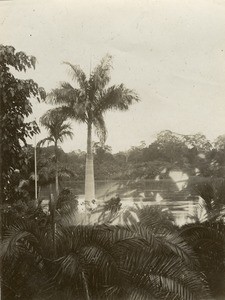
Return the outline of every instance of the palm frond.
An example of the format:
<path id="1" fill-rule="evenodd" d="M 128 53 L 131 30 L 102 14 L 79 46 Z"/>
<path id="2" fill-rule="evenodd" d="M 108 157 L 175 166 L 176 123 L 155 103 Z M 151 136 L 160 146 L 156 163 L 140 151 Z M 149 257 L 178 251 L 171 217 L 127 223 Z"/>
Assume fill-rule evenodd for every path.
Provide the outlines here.
<path id="1" fill-rule="evenodd" d="M 225 293 L 224 285 L 225 267 L 224 269 L 225 247 L 225 227 L 224 223 L 221 219 L 220 221 L 208 221 L 204 223 L 196 224 L 190 224 L 184 225 L 181 229 L 181 235 L 193 248 L 199 259 L 200 264 L 208 282 L 213 298 L 223 298 Z"/>
<path id="2" fill-rule="evenodd" d="M 43 126 L 47 127 L 48 130 L 49 126 L 54 126 L 54 127 L 58 125 L 58 124 L 62 125 L 65 120 L 66 122 L 67 116 L 63 114 L 60 108 L 56 108 L 54 109 L 50 109 L 40 118 L 40 122 Z"/>
<path id="3" fill-rule="evenodd" d="M 63 130 L 67 131 L 71 131 L 72 129 L 71 123 L 63 123 L 61 126 L 61 131 L 65 131 Z"/>
<path id="4" fill-rule="evenodd" d="M 53 144 L 55 142 L 54 138 L 50 137 L 46 137 L 48 138 L 45 138 L 41 140 L 37 143 L 37 147 L 40 147 L 46 143 L 48 143 L 48 144 L 52 142 Z"/>
<path id="5" fill-rule="evenodd" d="M 225 252 L 222 245 L 224 245 L 225 243 L 225 234 L 224 236 L 225 229 L 224 224 L 219 222 L 217 224 L 215 221 L 215 226 L 211 225 L 211 223 L 205 222 L 207 223 L 199 224 L 193 224 L 187 225 L 182 228 L 181 229 L 180 235 L 186 239 L 195 247 L 198 245 L 202 247 L 203 244 L 208 246 L 204 249 L 207 251 L 211 246 L 216 247 L 218 247 L 218 250 L 222 248 Z"/>
<path id="6" fill-rule="evenodd" d="M 173 253 L 179 257 L 183 260 L 188 264 L 193 265 L 197 265 L 197 259 L 195 254 L 192 248 L 188 244 L 180 235 L 180 233 L 175 230 L 173 226 L 173 220 L 168 212 L 164 212 L 160 213 L 160 210 L 156 207 L 148 206 L 142 209 L 138 208 L 137 209 L 133 209 L 136 213 L 138 217 L 139 222 L 134 218 L 128 218 L 131 222 L 130 229 L 134 232 L 139 236 L 143 238 L 154 248 L 164 252 L 168 252 Z"/>
<path id="7" fill-rule="evenodd" d="M 129 109 L 129 106 L 135 102 L 137 102 L 140 100 L 137 94 L 137 93 L 132 90 L 128 89 L 122 84 L 118 86 L 112 86 L 106 90 L 104 90 L 95 108 L 97 113 L 97 111 L 101 111 L 103 113 L 107 111 L 108 110 L 119 110 L 124 111 Z"/>
<path id="8" fill-rule="evenodd" d="M 157 206 L 152 206 L 146 205 L 145 207 L 141 208 L 137 206 L 132 208 L 129 208 L 125 213 L 123 217 L 125 223 L 136 224 L 138 223 L 147 227 L 154 231 L 154 232 L 164 230 L 164 229 L 173 230 L 174 228 L 174 218 L 171 212 L 169 211 L 162 211 L 162 208 L 161 208 Z M 135 214 L 136 218 L 134 216 Z"/>
<path id="9" fill-rule="evenodd" d="M 68 83 L 64 83 L 61 83 L 61 87 L 59 88 L 54 89 L 47 95 L 46 100 L 47 103 L 58 105 L 63 105 L 72 106 L 73 104 L 78 102 L 82 95 L 80 90 L 74 88 Z"/>
<path id="10" fill-rule="evenodd" d="M 60 107 L 56 108 L 61 114 L 72 120 L 76 120 L 78 122 L 85 123 L 87 119 L 86 110 L 83 104 L 84 103 L 76 103 L 78 104 L 74 104 L 74 106 L 68 106 L 64 105 Z"/>
<path id="11" fill-rule="evenodd" d="M 59 137 L 59 141 L 62 142 L 63 142 L 64 138 L 69 137 L 71 139 L 72 139 L 74 134 L 69 130 L 62 130 L 60 133 Z"/>
<path id="12" fill-rule="evenodd" d="M 118 298 L 125 299 L 183 299 L 187 300 L 202 299 L 207 299 L 207 285 L 199 267 L 191 265 L 180 252 L 171 248 L 168 244 L 180 243 L 177 236 L 171 238 L 161 231 L 161 235 L 152 233 L 152 228 L 143 227 L 139 230 L 133 226 L 127 227 L 99 225 L 91 226 L 68 226 L 64 227 L 57 223 L 56 230 L 56 257 L 51 259 L 51 248 L 52 232 L 47 230 L 42 235 L 34 225 L 22 223 L 9 228 L 5 235 L 2 253 L 3 257 L 8 257 L 7 266 L 13 265 L 8 273 L 14 278 L 18 273 L 12 273 L 13 268 L 18 267 L 19 261 L 23 261 L 28 253 L 45 266 L 45 270 L 48 280 L 41 284 L 41 295 L 54 298 L 58 293 L 60 299 L 83 299 L 89 294 L 92 299 L 114 299 Z M 188 231 L 184 231 L 186 238 L 198 239 L 200 235 L 194 236 Z M 20 282 L 21 289 L 26 289 L 28 281 Z M 41 273 L 44 268 L 40 267 Z M 26 279 L 28 274 L 27 268 Z"/>
<path id="13" fill-rule="evenodd" d="M 145 292 L 147 291 L 142 288 L 134 287 L 136 288 L 132 287 L 130 292 L 129 299 L 132 300 L 155 300 L 159 299 L 153 296 L 148 293 Z"/>
<path id="14" fill-rule="evenodd" d="M 207 291 L 207 286 L 202 283 L 203 279 L 198 271 L 192 270 L 183 262 L 178 259 L 173 255 L 171 255 L 160 253 L 160 255 L 153 252 L 149 253 L 144 252 L 141 248 L 133 250 L 130 248 L 126 248 L 128 259 L 123 258 L 124 263 L 122 268 L 130 271 L 133 276 L 131 277 L 133 286 L 141 289 L 146 292 L 145 294 L 161 299 L 206 299 Z"/>
<path id="15" fill-rule="evenodd" d="M 99 137 L 101 144 L 104 144 L 106 140 L 107 136 L 107 131 L 105 122 L 102 114 L 97 114 L 99 115 L 96 115 L 93 121 L 93 123 L 96 129 L 97 135 Z"/>
<path id="16" fill-rule="evenodd" d="M 22 220 L 18 220 L 13 225 L 8 228 L 4 234 L 2 245 L 2 249 L 1 254 L 4 260 L 11 260 L 14 256 L 14 258 L 18 258 L 22 255 L 27 254 L 31 254 L 35 257 L 36 261 L 41 261 L 42 252 L 40 244 L 40 240 L 43 238 L 40 231 L 36 227 L 35 229 L 35 224 L 29 221 Z"/>
<path id="17" fill-rule="evenodd" d="M 62 62 L 65 64 L 68 66 L 69 66 L 68 74 L 72 77 L 72 79 L 77 81 L 81 89 L 85 91 L 86 90 L 87 90 L 88 83 L 86 79 L 86 76 L 84 72 L 79 65 L 74 65 L 68 62 Z"/>
<path id="18" fill-rule="evenodd" d="M 107 85 L 110 80 L 110 71 L 112 68 L 112 56 L 108 54 L 106 56 L 102 58 L 99 65 L 95 68 L 90 77 L 89 83 L 91 88 L 89 89 L 96 92 L 97 90 L 100 91 Z"/>

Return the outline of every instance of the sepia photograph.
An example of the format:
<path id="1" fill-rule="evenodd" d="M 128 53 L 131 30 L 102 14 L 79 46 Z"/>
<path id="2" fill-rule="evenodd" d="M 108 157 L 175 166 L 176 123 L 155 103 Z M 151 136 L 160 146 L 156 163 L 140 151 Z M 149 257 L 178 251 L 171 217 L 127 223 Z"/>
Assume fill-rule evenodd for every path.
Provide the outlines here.
<path id="1" fill-rule="evenodd" d="M 225 300 L 225 0 L 0 0 L 0 220 L 1 228 L 0 299 L 6 300 Z"/>

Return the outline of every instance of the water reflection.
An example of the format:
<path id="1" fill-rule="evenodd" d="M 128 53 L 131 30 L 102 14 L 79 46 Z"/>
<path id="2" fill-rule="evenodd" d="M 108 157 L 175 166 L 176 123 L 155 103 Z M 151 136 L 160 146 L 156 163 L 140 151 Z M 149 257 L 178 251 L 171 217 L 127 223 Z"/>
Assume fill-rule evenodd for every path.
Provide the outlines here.
<path id="1" fill-rule="evenodd" d="M 200 179 L 198 177 L 190 178 L 185 173 L 177 171 L 168 171 L 166 170 L 152 180 L 141 179 L 131 180 L 98 180 L 95 182 L 96 192 L 96 200 L 95 207 L 91 207 L 91 211 L 104 205 L 106 201 L 118 194 L 122 201 L 122 209 L 126 210 L 137 205 L 139 206 L 154 205 L 160 206 L 164 210 L 170 210 L 174 216 L 177 225 L 181 225 L 192 221 L 191 215 L 196 215 L 196 208 L 201 200 L 192 189 L 193 183 Z M 63 188 L 70 188 L 79 197 L 78 213 L 85 213 L 84 182 L 71 181 L 67 181 L 62 184 Z"/>
<path id="2" fill-rule="evenodd" d="M 191 221 L 191 216 L 195 214 L 197 205 L 199 202 L 199 198 L 188 188 L 189 176 L 185 173 L 178 171 L 168 171 L 165 169 L 153 180 L 129 180 L 116 182 L 116 181 L 104 183 L 100 183 L 96 185 L 97 188 L 98 198 L 100 202 L 104 201 L 117 193 L 119 194 L 122 200 L 122 209 L 128 209 L 136 205 L 142 206 L 149 205 L 159 205 L 164 210 L 170 210 L 173 214 L 177 225 L 182 225 Z"/>
<path id="3" fill-rule="evenodd" d="M 160 202 L 154 201 L 136 201 L 132 198 L 122 198 L 122 207 L 121 207 L 123 211 L 128 210 L 133 207 L 137 205 L 141 208 L 148 205 L 149 206 L 157 205 L 161 207 L 163 211 L 167 210 L 171 211 L 174 217 L 175 221 L 176 224 L 180 226 L 186 223 L 188 223 L 192 222 L 192 216 L 194 216 L 196 212 L 196 207 L 197 207 L 199 203 L 199 199 L 187 200 L 178 201 L 168 200 L 163 200 L 163 198 Z"/>

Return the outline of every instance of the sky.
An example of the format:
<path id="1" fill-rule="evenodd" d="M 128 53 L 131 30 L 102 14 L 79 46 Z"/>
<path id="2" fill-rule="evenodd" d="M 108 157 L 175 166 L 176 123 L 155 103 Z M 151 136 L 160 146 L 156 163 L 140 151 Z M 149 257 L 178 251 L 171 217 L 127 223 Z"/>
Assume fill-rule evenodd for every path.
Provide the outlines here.
<path id="1" fill-rule="evenodd" d="M 26 73 L 24 78 L 32 78 L 48 92 L 57 87 L 61 81 L 70 81 L 67 68 L 62 62 L 67 61 L 81 66 L 88 74 L 106 53 L 113 55 L 113 67 L 110 84 L 117 84 L 124 83 L 126 87 L 135 90 L 139 95 L 141 102 L 133 105 L 128 112 L 109 112 L 105 116 L 108 133 L 106 144 L 110 145 L 114 152 L 127 150 L 132 146 L 138 146 L 142 140 L 149 144 L 156 138 L 157 133 L 165 129 L 184 134 L 204 133 L 211 141 L 225 133 L 225 0 L 91 0 L 13 0 L 9 1 L 0 1 L 0 40 L 2 44 L 14 46 L 18 50 L 37 57 L 37 65 L 35 70 L 30 70 Z M 66 152 L 80 149 L 85 151 L 86 145 L 86 126 L 73 123 L 74 139 L 63 142 L 62 147 Z M 32 101 L 34 114 L 30 116 L 30 120 L 37 119 L 50 107 L 45 104 Z M 37 141 L 47 136 L 44 129 L 37 137 Z M 93 137 L 96 142 L 98 137 Z"/>

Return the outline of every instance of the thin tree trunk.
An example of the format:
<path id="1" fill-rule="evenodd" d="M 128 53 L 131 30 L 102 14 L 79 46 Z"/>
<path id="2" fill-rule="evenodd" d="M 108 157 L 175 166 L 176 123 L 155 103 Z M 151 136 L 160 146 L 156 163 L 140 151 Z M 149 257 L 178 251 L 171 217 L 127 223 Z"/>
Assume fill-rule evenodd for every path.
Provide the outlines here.
<path id="1" fill-rule="evenodd" d="M 53 193 L 52 192 L 52 184 L 50 184 L 50 215 L 52 231 L 52 235 L 53 249 L 53 258 L 57 257 L 56 256 L 56 241 L 55 237 L 56 233 L 56 229 L 55 214 L 56 205 Z"/>
<path id="2" fill-rule="evenodd" d="M 86 300 L 91 300 L 89 293 L 87 281 L 85 275 L 83 271 L 82 270 L 82 275 L 83 283 L 85 291 L 86 296 Z"/>
<path id="3" fill-rule="evenodd" d="M 1 105 L 2 101 L 1 100 L 3 99 L 0 99 L 0 130 L 0 204 L 2 207 L 3 201 L 3 173 L 2 158 L 3 154 L 2 149 L 2 138 L 3 140 L 2 131 L 2 112 L 1 114 L 2 109 Z M 2 226 L 0 226 L 0 240 L 2 240 Z M 0 214 L 0 224 L 2 224 L 2 214 Z"/>
<path id="4" fill-rule="evenodd" d="M 88 122 L 87 144 L 87 152 L 86 161 L 85 180 L 85 201 L 89 202 L 95 199 L 95 194 L 94 175 L 93 159 L 92 148 L 92 124 Z"/>
<path id="5" fill-rule="evenodd" d="M 2 178 L 3 180 L 3 175 L 2 160 L 2 154 L 3 156 L 2 149 L 2 127 L 0 124 L 0 204 L 3 204 L 3 182 Z M 0 121 L 2 118 L 2 116 L 0 116 Z M 1 109 L 1 104 L 0 107 Z"/>
<path id="6" fill-rule="evenodd" d="M 56 196 L 57 198 L 59 194 L 59 187 L 58 172 L 58 149 L 57 142 L 55 142 L 55 154 L 56 164 L 55 179 Z"/>
<path id="7" fill-rule="evenodd" d="M 35 180 L 35 205 L 37 208 L 38 204 L 38 180 L 37 176 L 38 178 L 37 171 L 37 153 L 36 140 L 36 136 L 35 134 L 35 138 L 34 153 L 34 164 Z"/>

